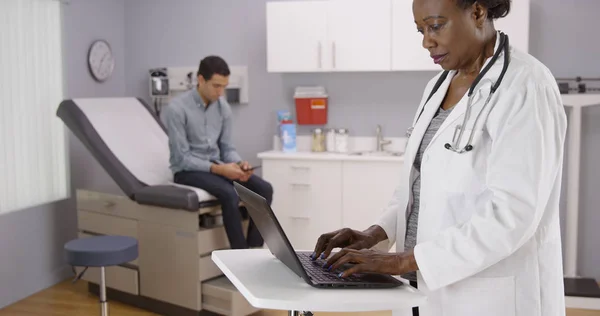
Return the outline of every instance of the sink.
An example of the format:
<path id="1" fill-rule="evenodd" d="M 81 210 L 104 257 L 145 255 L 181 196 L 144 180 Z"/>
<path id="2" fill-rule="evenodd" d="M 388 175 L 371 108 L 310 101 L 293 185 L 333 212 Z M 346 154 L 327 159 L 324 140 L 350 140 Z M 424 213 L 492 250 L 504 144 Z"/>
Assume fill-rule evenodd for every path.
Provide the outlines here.
<path id="1" fill-rule="evenodd" d="M 384 157 L 397 156 L 401 156 L 404 154 L 400 152 L 388 151 L 357 151 L 359 152 L 354 152 L 350 153 L 350 155 L 357 156 L 379 156 Z"/>

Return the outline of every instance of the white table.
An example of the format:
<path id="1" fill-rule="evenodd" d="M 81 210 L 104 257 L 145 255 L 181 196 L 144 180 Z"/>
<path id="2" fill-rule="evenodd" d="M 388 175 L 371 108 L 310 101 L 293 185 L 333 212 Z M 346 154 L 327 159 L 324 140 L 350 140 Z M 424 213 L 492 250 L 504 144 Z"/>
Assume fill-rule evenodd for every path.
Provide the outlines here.
<path id="1" fill-rule="evenodd" d="M 344 312 L 377 311 L 408 309 L 420 305 L 426 300 L 426 296 L 413 287 L 407 285 L 392 289 L 318 289 L 309 285 L 286 266 L 272 255 L 268 249 L 251 249 L 247 250 L 221 250 L 212 252 L 212 259 L 221 270 L 252 306 L 262 309 L 288 310 L 290 315 L 299 315 L 299 311 L 324 312 Z"/>
<path id="2" fill-rule="evenodd" d="M 579 208 L 580 182 L 581 132 L 582 126 L 581 120 L 583 108 L 600 105 L 600 94 L 566 94 L 562 96 L 564 106 L 571 109 L 568 125 L 567 171 L 568 169 L 567 190 L 566 231 L 565 260 L 565 279 L 578 282 L 577 265 L 578 236 Z M 597 310 L 600 310 L 600 298 L 596 298 L 577 296 L 570 296 L 566 295 L 566 301 L 567 307 Z M 576 292 L 575 290 L 569 289 L 565 289 L 569 292 Z"/>

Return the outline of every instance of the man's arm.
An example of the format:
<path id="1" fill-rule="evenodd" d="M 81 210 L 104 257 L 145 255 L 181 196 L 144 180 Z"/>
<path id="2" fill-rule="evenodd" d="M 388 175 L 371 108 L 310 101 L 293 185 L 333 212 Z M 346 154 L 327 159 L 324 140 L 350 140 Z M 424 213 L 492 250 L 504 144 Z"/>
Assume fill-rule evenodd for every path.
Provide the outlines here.
<path id="1" fill-rule="evenodd" d="M 231 110 L 228 103 L 222 98 L 221 103 L 222 103 L 224 116 L 221 134 L 219 138 L 219 146 L 222 160 L 226 163 L 238 162 L 242 161 L 241 157 L 237 152 L 235 146 L 233 145 L 232 138 L 233 123 L 231 114 Z"/>
<path id="2" fill-rule="evenodd" d="M 169 149 L 174 159 L 173 163 L 181 166 L 184 170 L 193 171 L 201 171 L 210 172 L 211 170 L 212 163 L 208 161 L 195 156 L 191 153 L 185 129 L 185 121 L 184 114 L 176 108 L 169 106 L 163 112 L 161 118 L 167 130 L 169 142 Z"/>

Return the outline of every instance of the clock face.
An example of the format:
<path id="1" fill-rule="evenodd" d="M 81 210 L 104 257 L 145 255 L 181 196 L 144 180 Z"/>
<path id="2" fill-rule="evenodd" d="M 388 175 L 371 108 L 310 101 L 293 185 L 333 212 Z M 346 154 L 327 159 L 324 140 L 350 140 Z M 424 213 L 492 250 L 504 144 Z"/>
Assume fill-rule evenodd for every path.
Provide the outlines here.
<path id="1" fill-rule="evenodd" d="M 92 75 L 96 80 L 100 82 L 104 81 L 110 77 L 113 71 L 115 66 L 115 62 L 113 54 L 111 49 L 107 41 L 99 40 L 94 42 L 91 46 L 89 50 L 88 59 L 88 63 L 90 71 Z"/>

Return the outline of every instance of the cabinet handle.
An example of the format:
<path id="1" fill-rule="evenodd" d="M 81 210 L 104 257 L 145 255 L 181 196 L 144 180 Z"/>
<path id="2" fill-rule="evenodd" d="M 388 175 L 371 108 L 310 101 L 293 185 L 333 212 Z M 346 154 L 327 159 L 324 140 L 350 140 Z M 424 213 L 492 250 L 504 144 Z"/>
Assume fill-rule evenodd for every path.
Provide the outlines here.
<path id="1" fill-rule="evenodd" d="M 318 41 L 318 64 L 319 69 L 322 69 L 322 42 L 320 41 Z"/>
<path id="2" fill-rule="evenodd" d="M 332 43 L 332 47 L 333 63 L 333 67 L 335 70 L 336 66 L 336 45 L 334 40 Z"/>
<path id="3" fill-rule="evenodd" d="M 310 219 L 310 216 L 308 215 L 297 215 L 293 214 L 295 215 L 290 215 L 290 218 L 295 219 Z"/>
<path id="4" fill-rule="evenodd" d="M 310 184 L 302 183 L 291 183 L 290 185 L 294 187 L 298 187 L 309 188 L 310 186 Z"/>
<path id="5" fill-rule="evenodd" d="M 294 169 L 298 169 L 307 170 L 309 169 L 309 167 L 303 166 L 290 166 L 290 168 Z"/>

